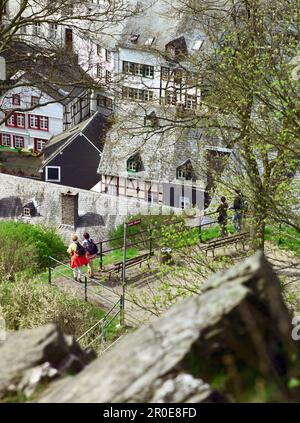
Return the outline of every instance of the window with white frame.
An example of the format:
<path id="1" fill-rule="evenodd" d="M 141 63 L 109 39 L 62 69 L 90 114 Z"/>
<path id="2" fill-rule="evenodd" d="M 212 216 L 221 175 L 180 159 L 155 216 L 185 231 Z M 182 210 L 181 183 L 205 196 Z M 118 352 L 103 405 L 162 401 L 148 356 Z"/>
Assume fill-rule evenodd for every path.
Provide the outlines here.
<path id="1" fill-rule="evenodd" d="M 24 207 L 23 210 L 23 216 L 27 217 L 31 217 L 31 212 L 29 208 Z"/>
<path id="2" fill-rule="evenodd" d="M 39 119 L 39 124 L 40 122 L 39 129 L 45 130 L 48 130 L 48 117 L 40 116 Z"/>
<path id="3" fill-rule="evenodd" d="M 177 101 L 177 92 L 174 90 L 170 91 L 167 91 L 166 94 L 166 104 L 171 105 L 176 105 Z"/>
<path id="4" fill-rule="evenodd" d="M 135 75 L 139 76 L 143 76 L 143 65 L 138 63 L 136 63 L 134 67 L 134 71 Z"/>
<path id="5" fill-rule="evenodd" d="M 48 131 L 49 127 L 49 118 L 45 116 L 33 115 L 29 115 L 29 128 L 32 129 L 36 129 L 44 131 Z"/>
<path id="6" fill-rule="evenodd" d="M 14 136 L 14 144 L 15 148 L 24 148 L 25 146 L 24 137 L 20 136 Z"/>
<path id="7" fill-rule="evenodd" d="M 49 26 L 49 38 L 51 39 L 55 39 L 57 38 L 58 30 L 58 25 L 55 23 L 50 23 Z"/>
<path id="8" fill-rule="evenodd" d="M 137 170 L 137 162 L 133 160 L 129 161 L 128 160 L 127 166 L 127 170 L 129 171 L 136 172 Z"/>
<path id="9" fill-rule="evenodd" d="M 20 113 L 17 113 L 16 116 L 16 126 L 21 128 L 25 128 L 25 115 Z"/>
<path id="10" fill-rule="evenodd" d="M 186 101 L 185 105 L 187 109 L 196 109 L 197 105 L 197 97 L 194 95 L 186 95 Z"/>
<path id="11" fill-rule="evenodd" d="M 29 115 L 29 127 L 33 129 L 38 129 L 39 125 L 38 120 L 38 116 L 36 115 Z"/>
<path id="12" fill-rule="evenodd" d="M 21 113 L 14 113 L 14 114 L 10 116 L 8 120 L 6 122 L 6 126 L 10 127 L 25 128 L 25 114 Z"/>
<path id="13" fill-rule="evenodd" d="M 111 98 L 98 94 L 97 97 L 97 106 L 100 107 L 104 107 L 111 110 L 113 109 L 113 100 Z"/>
<path id="14" fill-rule="evenodd" d="M 102 78 L 103 76 L 103 67 L 99 64 L 97 64 L 97 76 L 98 78 Z"/>
<path id="15" fill-rule="evenodd" d="M 149 90 L 143 90 L 144 97 L 143 100 L 146 101 L 152 101 L 153 99 L 153 92 Z"/>
<path id="16" fill-rule="evenodd" d="M 60 182 L 61 178 L 61 168 L 58 166 L 46 166 L 45 175 L 45 180 L 48 182 Z"/>
<path id="17" fill-rule="evenodd" d="M 42 151 L 47 141 L 43 139 L 35 139 L 35 150 L 38 151 Z"/>
<path id="18" fill-rule="evenodd" d="M 11 147 L 11 135 L 9 134 L 2 134 L 1 137 L 1 142 L 2 146 Z"/>
<path id="19" fill-rule="evenodd" d="M 149 65 L 145 65 L 144 68 L 144 76 L 150 78 L 154 78 L 154 67 Z"/>
<path id="20" fill-rule="evenodd" d="M 143 89 L 132 88 L 132 87 L 123 86 L 122 89 L 122 95 L 123 99 L 127 99 L 141 101 L 145 102 L 153 100 L 153 92 L 149 90 Z"/>
<path id="21" fill-rule="evenodd" d="M 108 62 L 110 62 L 111 58 L 111 52 L 107 49 L 105 49 L 105 60 Z"/>
<path id="22" fill-rule="evenodd" d="M 8 118 L 6 122 L 6 126 L 15 126 L 15 118 L 14 114 L 12 115 Z"/>
<path id="23" fill-rule="evenodd" d="M 123 61 L 123 73 L 133 75 L 139 76 L 141 77 L 154 78 L 154 66 L 137 63 L 125 61 Z"/>
<path id="24" fill-rule="evenodd" d="M 123 73 L 130 74 L 135 74 L 135 64 L 131 62 L 123 61 Z"/>
<path id="25" fill-rule="evenodd" d="M 112 75 L 110 71 L 106 70 L 105 75 L 105 79 L 107 84 L 109 84 L 111 81 Z"/>
<path id="26" fill-rule="evenodd" d="M 185 169 L 181 169 L 180 171 L 179 169 L 177 173 L 178 177 L 178 178 L 182 178 L 185 179 L 186 177 L 186 171 Z"/>
<path id="27" fill-rule="evenodd" d="M 34 23 L 33 26 L 33 35 L 37 36 L 41 35 L 41 23 L 37 22 L 38 23 Z"/>
<path id="28" fill-rule="evenodd" d="M 158 199 L 158 197 L 157 193 L 154 193 L 150 191 L 148 191 L 147 195 L 148 203 L 152 204 L 157 203 Z"/>
<path id="29" fill-rule="evenodd" d="M 130 172 L 140 172 L 142 169 L 143 171 L 143 165 L 141 157 L 139 153 L 138 153 L 133 156 L 130 157 L 127 161 L 127 171 Z"/>

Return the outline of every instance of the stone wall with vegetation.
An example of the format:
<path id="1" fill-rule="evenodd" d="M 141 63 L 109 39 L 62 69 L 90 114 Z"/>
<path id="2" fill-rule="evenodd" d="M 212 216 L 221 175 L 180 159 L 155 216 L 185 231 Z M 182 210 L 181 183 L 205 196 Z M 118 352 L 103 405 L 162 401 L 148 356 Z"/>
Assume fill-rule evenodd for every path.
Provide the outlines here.
<path id="1" fill-rule="evenodd" d="M 41 223 L 49 226 L 60 227 L 62 223 L 62 194 L 66 194 L 68 191 L 79 194 L 78 199 L 78 220 L 76 223 L 76 230 L 81 235 L 87 229 L 91 232 L 92 236 L 96 239 L 106 238 L 111 230 L 116 226 L 124 221 L 124 217 L 138 213 L 148 214 L 148 203 L 144 201 L 123 197 L 117 197 L 90 191 L 83 190 L 45 182 L 4 174 L 0 172 L 0 219 L 12 219 L 19 218 L 22 214 L 22 206 L 33 200 L 37 205 L 38 216 L 24 220 L 34 223 Z M 160 211 L 169 214 L 169 209 L 161 206 Z M 152 208 L 152 213 L 158 213 L 159 209 Z M 61 233 L 64 234 L 64 228 L 61 228 Z M 69 231 L 67 237 L 69 240 Z"/>

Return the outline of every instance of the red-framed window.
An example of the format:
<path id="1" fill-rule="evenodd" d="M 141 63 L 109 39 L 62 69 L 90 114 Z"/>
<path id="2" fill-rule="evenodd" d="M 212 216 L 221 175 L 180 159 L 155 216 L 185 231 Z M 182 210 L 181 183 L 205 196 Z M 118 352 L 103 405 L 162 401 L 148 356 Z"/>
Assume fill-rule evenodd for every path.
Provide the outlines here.
<path id="1" fill-rule="evenodd" d="M 19 94 L 13 94 L 12 97 L 12 104 L 15 105 L 20 105 L 21 101 L 20 96 Z"/>
<path id="2" fill-rule="evenodd" d="M 44 116 L 34 115 L 29 115 L 28 120 L 28 125 L 30 129 L 35 129 L 44 131 L 48 131 L 49 129 L 49 118 Z"/>
<path id="3" fill-rule="evenodd" d="M 5 124 L 7 127 L 24 128 L 25 128 L 25 114 L 23 113 L 15 113 L 9 117 Z"/>
<path id="4" fill-rule="evenodd" d="M 42 151 L 47 141 L 47 140 L 39 138 L 34 138 L 34 151 L 38 152 Z"/>
<path id="5" fill-rule="evenodd" d="M 37 115 L 29 115 L 28 118 L 28 124 L 29 128 L 34 129 L 39 129 L 39 120 Z"/>
<path id="6" fill-rule="evenodd" d="M 25 128 L 25 114 L 21 113 L 16 113 L 15 116 L 15 121 L 16 127 L 21 128 Z"/>
<path id="7" fill-rule="evenodd" d="M 10 147 L 12 146 L 11 141 L 11 135 L 9 134 L 0 134 L 0 145 L 6 147 Z"/>
<path id="8" fill-rule="evenodd" d="M 35 96 L 31 96 L 31 106 L 34 106 L 39 104 L 39 97 Z"/>
<path id="9" fill-rule="evenodd" d="M 25 146 L 25 141 L 23 136 L 20 136 L 16 135 L 13 137 L 14 141 L 14 147 L 17 148 L 24 148 Z"/>
<path id="10" fill-rule="evenodd" d="M 48 117 L 40 116 L 39 117 L 39 129 L 42 130 L 48 131 L 49 121 Z"/>
<path id="11" fill-rule="evenodd" d="M 5 125 L 8 127 L 15 127 L 15 115 L 13 114 L 6 120 Z"/>

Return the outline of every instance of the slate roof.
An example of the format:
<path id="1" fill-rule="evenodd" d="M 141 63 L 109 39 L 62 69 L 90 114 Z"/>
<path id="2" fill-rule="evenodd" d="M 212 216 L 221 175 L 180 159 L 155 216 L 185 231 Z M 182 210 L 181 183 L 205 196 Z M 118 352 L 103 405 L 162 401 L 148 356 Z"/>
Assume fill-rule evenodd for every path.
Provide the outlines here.
<path id="1" fill-rule="evenodd" d="M 15 85 L 24 81 L 31 83 L 45 93 L 55 100 L 65 105 L 84 94 L 86 90 L 96 85 L 95 81 L 78 65 L 77 56 L 66 51 L 59 51 L 55 53 L 22 43 L 18 43 L 11 46 L 3 54 L 6 60 L 7 66 L 7 72 L 10 79 L 9 84 L 11 88 Z"/>
<path id="2" fill-rule="evenodd" d="M 117 26 L 113 25 L 111 29 L 106 31 L 107 35 L 100 36 L 105 46 L 112 48 L 119 46 L 144 50 L 164 50 L 166 45 L 175 40 L 184 37 L 187 46 L 188 52 L 192 52 L 195 41 L 200 39 L 205 40 L 205 35 L 204 31 L 199 31 L 199 22 L 195 23 L 191 17 L 183 17 L 176 13 L 169 0 L 152 1 L 149 6 L 149 0 L 143 0 L 139 2 L 140 13 L 135 13 Z M 131 41 L 133 35 L 139 35 L 135 43 Z M 147 40 L 154 39 L 151 45 L 146 45 Z M 177 0 L 173 0 L 172 5 L 176 7 Z M 182 7 L 182 3 L 179 0 L 177 6 Z"/>
<path id="3" fill-rule="evenodd" d="M 108 127 L 108 123 L 106 117 L 98 111 L 96 113 L 86 120 L 82 122 L 76 126 L 66 131 L 51 138 L 44 148 L 43 152 L 44 154 L 44 160 L 41 169 L 47 165 L 54 157 L 62 151 L 79 136 L 83 138 L 87 142 L 89 142 L 94 145 L 95 149 L 99 152 L 102 152 L 104 144 L 104 133 Z"/>
<path id="4" fill-rule="evenodd" d="M 155 112 L 159 118 L 160 127 L 154 128 L 144 126 L 144 117 L 135 115 L 132 109 L 132 113 L 126 113 L 127 118 L 123 120 L 118 116 L 119 120 L 107 133 L 103 152 L 98 169 L 98 173 L 107 175 L 167 182 L 175 181 L 177 168 L 187 160 L 191 160 L 195 175 L 200 184 L 205 181 L 205 177 L 203 173 L 203 163 L 205 152 L 205 144 L 203 132 L 190 129 L 184 127 L 180 128 L 176 127 L 167 131 L 161 128 L 169 124 L 166 119 L 175 119 L 174 110 L 163 110 L 157 107 Z M 140 154 L 143 170 L 138 172 L 127 172 L 127 160 L 137 152 Z M 151 107 L 149 113 L 153 112 L 156 107 Z M 127 119 L 130 114 L 132 119 Z"/>

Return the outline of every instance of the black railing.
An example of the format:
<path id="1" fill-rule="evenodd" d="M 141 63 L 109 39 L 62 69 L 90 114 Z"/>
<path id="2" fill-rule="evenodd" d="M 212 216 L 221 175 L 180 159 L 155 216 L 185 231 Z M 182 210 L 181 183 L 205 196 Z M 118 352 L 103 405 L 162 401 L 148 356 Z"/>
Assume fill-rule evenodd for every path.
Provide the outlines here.
<path id="1" fill-rule="evenodd" d="M 121 325 L 123 301 L 121 297 L 105 315 L 105 316 L 80 336 L 77 338 L 77 342 L 82 342 L 86 338 L 92 337 L 93 338 L 89 343 L 85 345 L 86 348 L 91 347 L 97 340 L 101 339 L 101 341 L 106 341 L 106 334 L 107 330 L 112 323 L 119 317 L 120 319 L 120 327 Z M 96 335 L 92 336 L 95 330 L 97 331 Z"/>
<path id="2" fill-rule="evenodd" d="M 149 253 L 151 256 L 153 253 L 153 248 L 161 246 L 156 242 L 164 237 L 164 236 L 157 232 L 164 228 L 178 225 L 185 223 L 181 220 L 175 220 L 177 221 L 170 222 L 163 225 L 158 225 L 150 227 L 147 229 L 143 230 L 133 233 L 129 233 L 128 236 L 129 239 L 133 239 L 141 236 L 145 234 L 148 235 L 147 239 L 134 242 L 128 242 L 126 246 L 128 248 L 137 247 L 140 245 L 148 245 Z M 97 255 L 100 260 L 100 271 L 104 270 L 103 269 L 103 259 L 105 255 L 123 248 L 123 244 L 124 236 L 107 239 L 102 241 L 95 242 L 99 247 L 99 251 Z M 219 220 L 215 220 L 192 227 L 196 230 L 198 228 L 199 237 L 199 241 L 202 242 L 202 228 L 212 225 L 217 224 Z M 111 246 L 111 242 L 120 241 L 120 245 L 115 247 Z M 182 228 L 177 228 L 177 232 L 182 232 L 187 230 L 186 226 Z M 217 214 L 218 212 L 215 211 L 204 215 L 205 217 Z M 108 247 L 105 245 L 108 244 Z"/>
<path id="3" fill-rule="evenodd" d="M 119 295 L 118 301 L 114 301 L 106 295 L 102 295 L 89 287 L 89 282 L 100 287 L 103 292 L 107 294 L 109 293 L 112 298 L 118 294 L 110 288 L 102 284 L 94 279 L 91 279 L 88 275 L 84 274 L 84 283 L 77 281 L 73 278 L 63 273 L 62 268 L 65 268 L 71 271 L 70 266 L 52 257 L 49 257 L 48 274 L 48 283 L 51 285 L 54 280 L 53 273 L 65 279 L 73 282 L 77 282 L 80 287 L 84 290 L 84 300 L 88 302 L 91 296 L 97 299 L 100 304 L 104 303 L 109 304 L 110 309 L 106 314 L 95 326 L 99 324 L 103 321 L 105 324 L 100 326 L 105 337 L 105 330 L 119 315 L 120 319 L 120 325 L 124 326 L 124 303 L 123 296 Z M 110 315 L 112 311 L 116 309 L 116 307 L 120 307 L 118 311 L 108 323 L 107 319 Z"/>

